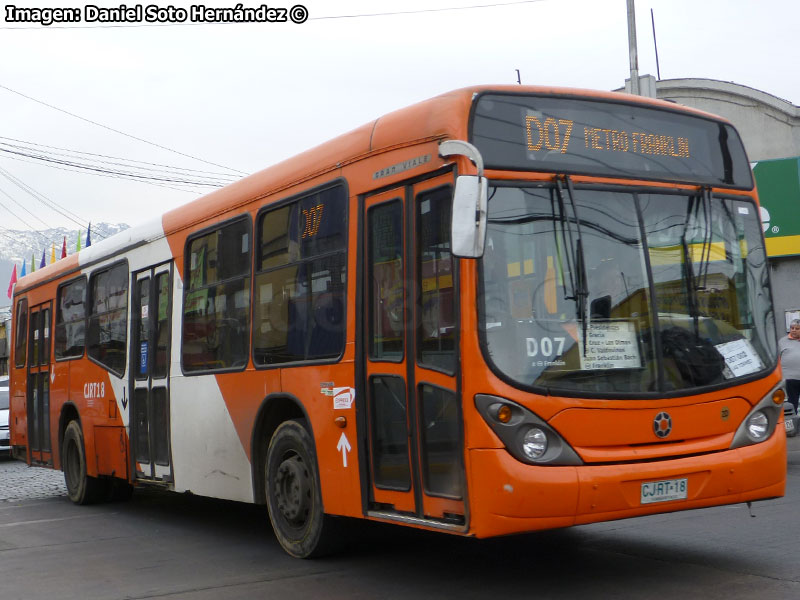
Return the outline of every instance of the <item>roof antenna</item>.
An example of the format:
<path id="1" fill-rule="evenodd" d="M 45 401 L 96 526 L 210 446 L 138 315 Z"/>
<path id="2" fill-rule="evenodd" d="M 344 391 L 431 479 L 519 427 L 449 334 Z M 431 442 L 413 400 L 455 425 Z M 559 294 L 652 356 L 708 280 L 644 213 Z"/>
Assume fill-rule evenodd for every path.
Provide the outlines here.
<path id="1" fill-rule="evenodd" d="M 521 85 L 520 69 L 515 69 L 517 74 L 517 83 Z"/>
<path id="2" fill-rule="evenodd" d="M 651 16 L 653 35 L 653 39 L 655 51 L 655 55 L 657 71 L 657 77 L 660 82 L 660 78 L 661 80 L 660 72 L 659 59 L 657 47 L 656 32 L 653 9 L 651 7 Z"/>

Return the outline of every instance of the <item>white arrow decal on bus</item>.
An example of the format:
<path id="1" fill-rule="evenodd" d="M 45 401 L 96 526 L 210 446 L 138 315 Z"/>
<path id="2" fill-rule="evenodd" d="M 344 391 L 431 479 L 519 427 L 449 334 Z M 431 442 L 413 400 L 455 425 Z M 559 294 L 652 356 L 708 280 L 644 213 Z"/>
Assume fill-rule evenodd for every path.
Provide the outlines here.
<path id="1" fill-rule="evenodd" d="M 342 452 L 343 462 L 343 467 L 347 468 L 347 453 L 351 450 L 351 446 L 344 432 L 343 432 L 338 442 L 337 446 L 337 450 Z"/>

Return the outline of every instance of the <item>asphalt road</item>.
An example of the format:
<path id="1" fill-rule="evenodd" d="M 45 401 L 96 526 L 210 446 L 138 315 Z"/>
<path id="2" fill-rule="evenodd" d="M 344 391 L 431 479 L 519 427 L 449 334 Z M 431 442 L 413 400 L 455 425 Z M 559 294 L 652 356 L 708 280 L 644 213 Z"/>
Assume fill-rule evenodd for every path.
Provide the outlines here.
<path id="1" fill-rule="evenodd" d="M 274 538 L 264 509 L 242 504 L 138 489 L 132 501 L 78 508 L 65 499 L 61 474 L 0 459 L 0 600 L 56 599 L 66 600 L 166 598 L 200 600 L 268 598 L 438 598 L 494 598 L 733 599 L 800 599 L 800 437 L 789 440 L 789 470 L 787 494 L 783 499 L 753 504 L 752 512 L 740 505 L 655 516 L 491 540 L 475 540 L 353 521 L 345 550 L 337 556 L 308 562 L 285 556 Z"/>

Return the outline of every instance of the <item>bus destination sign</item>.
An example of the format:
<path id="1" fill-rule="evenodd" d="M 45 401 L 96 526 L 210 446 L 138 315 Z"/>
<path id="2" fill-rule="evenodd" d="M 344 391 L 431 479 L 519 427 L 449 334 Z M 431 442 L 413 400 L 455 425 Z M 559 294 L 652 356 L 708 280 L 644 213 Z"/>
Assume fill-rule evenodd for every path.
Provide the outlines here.
<path id="1" fill-rule="evenodd" d="M 480 151 L 488 168 L 623 177 L 682 182 L 750 189 L 753 185 L 750 169 L 739 135 L 730 125 L 712 119 L 671 110 L 612 101 L 566 97 L 484 93 L 478 98 L 473 115 L 471 139 Z"/>
<path id="2" fill-rule="evenodd" d="M 586 150 L 594 151 L 629 152 L 654 155 L 690 158 L 689 139 L 685 137 L 676 137 L 671 135 L 636 131 L 631 132 L 612 129 L 584 126 L 583 138 Z M 543 123 L 538 116 L 527 116 L 525 119 L 528 150 L 534 152 L 544 149 L 548 151 L 556 150 L 563 154 L 567 153 L 574 124 L 574 120 L 546 118 Z"/>

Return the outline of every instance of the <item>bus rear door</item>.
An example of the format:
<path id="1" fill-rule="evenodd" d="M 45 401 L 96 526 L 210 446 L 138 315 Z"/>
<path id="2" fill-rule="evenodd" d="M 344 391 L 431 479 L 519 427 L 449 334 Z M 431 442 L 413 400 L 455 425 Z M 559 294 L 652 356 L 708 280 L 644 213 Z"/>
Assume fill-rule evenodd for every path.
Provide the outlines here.
<path id="1" fill-rule="evenodd" d="M 170 439 L 170 396 L 169 392 L 171 317 L 172 263 L 166 263 L 135 273 L 132 303 L 131 376 L 130 438 L 134 477 L 138 480 L 167 483 L 173 481 Z"/>
<path id="2" fill-rule="evenodd" d="M 47 302 L 31 308 L 28 335 L 28 372 L 27 399 L 28 432 L 30 459 L 32 463 L 52 465 L 50 404 L 51 346 L 52 302 Z"/>

